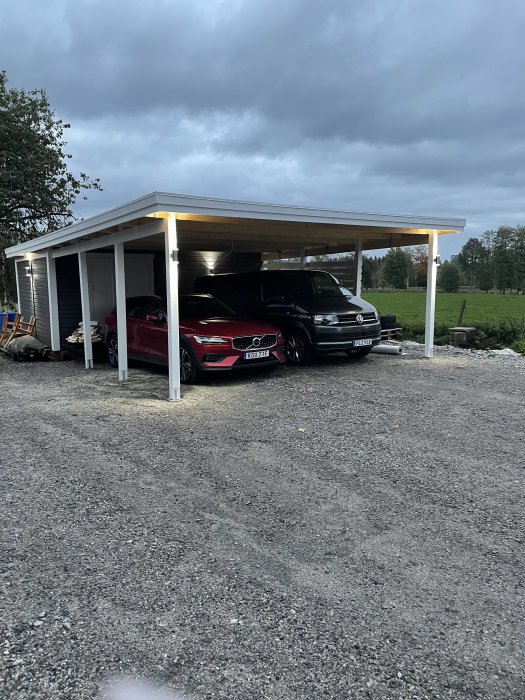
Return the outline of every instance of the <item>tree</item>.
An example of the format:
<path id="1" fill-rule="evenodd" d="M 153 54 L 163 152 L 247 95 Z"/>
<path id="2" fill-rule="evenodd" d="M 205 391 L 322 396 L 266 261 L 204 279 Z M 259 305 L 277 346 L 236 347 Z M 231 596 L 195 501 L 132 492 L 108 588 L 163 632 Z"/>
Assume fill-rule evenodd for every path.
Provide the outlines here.
<path id="1" fill-rule="evenodd" d="M 363 255 L 362 262 L 362 286 L 367 289 L 374 287 L 375 281 L 374 276 L 378 269 L 380 265 L 380 259 L 376 257 L 373 258 L 367 255 Z"/>
<path id="2" fill-rule="evenodd" d="M 487 250 L 481 241 L 477 238 L 470 238 L 464 245 L 456 257 L 457 262 L 465 275 L 466 282 L 471 288 L 479 283 L 480 268 L 487 261 Z"/>
<path id="3" fill-rule="evenodd" d="M 5 257 L 5 248 L 65 226 L 74 220 L 73 206 L 78 196 L 88 189 L 101 189 L 99 180 L 90 178 L 82 171 L 77 177 L 69 171 L 67 162 L 72 156 L 65 152 L 64 132 L 70 125 L 55 117 L 44 90 L 39 89 L 27 91 L 9 88 L 6 73 L 0 71 L 0 303 L 14 298 L 14 272 Z"/>
<path id="4" fill-rule="evenodd" d="M 420 245 L 416 247 L 413 253 L 414 275 L 414 286 L 426 288 L 427 284 L 427 273 L 428 257 L 427 246 Z"/>
<path id="5" fill-rule="evenodd" d="M 514 234 L 514 229 L 509 226 L 500 226 L 496 232 L 494 243 L 494 261 L 495 283 L 497 289 L 504 292 L 508 289 L 514 288 L 514 256 L 513 252 Z"/>
<path id="6" fill-rule="evenodd" d="M 410 254 L 404 251 L 400 248 L 391 248 L 384 258 L 383 267 L 383 271 L 386 282 L 398 289 L 407 289 L 408 283 L 411 270 L 412 262 Z"/>
<path id="7" fill-rule="evenodd" d="M 515 285 L 518 291 L 522 291 L 525 290 L 525 226 L 517 226 L 514 230 L 513 250 L 514 260 L 514 277 Z"/>
<path id="8" fill-rule="evenodd" d="M 458 266 L 451 262 L 446 261 L 440 266 L 439 285 L 444 292 L 456 292 L 459 290 L 460 282 L 460 272 Z"/>

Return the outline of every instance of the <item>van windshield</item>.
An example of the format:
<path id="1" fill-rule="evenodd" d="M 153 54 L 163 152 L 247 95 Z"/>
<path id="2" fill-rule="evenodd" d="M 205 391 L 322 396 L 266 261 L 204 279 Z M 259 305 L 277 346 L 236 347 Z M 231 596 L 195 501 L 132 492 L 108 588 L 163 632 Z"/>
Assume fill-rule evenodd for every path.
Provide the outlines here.
<path id="1" fill-rule="evenodd" d="M 302 298 L 341 297 L 348 296 L 343 291 L 342 287 L 330 274 L 323 272 L 314 272 L 307 271 L 303 272 L 297 272 L 290 274 L 289 283 L 295 297 Z"/>

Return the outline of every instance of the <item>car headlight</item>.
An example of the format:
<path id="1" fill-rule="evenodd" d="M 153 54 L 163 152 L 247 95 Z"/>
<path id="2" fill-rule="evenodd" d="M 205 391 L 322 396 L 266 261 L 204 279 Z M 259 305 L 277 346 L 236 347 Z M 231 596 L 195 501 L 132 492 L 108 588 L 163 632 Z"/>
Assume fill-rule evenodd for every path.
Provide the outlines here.
<path id="1" fill-rule="evenodd" d="M 334 312 L 329 314 L 317 314 L 313 316 L 314 324 L 319 325 L 335 325 L 339 323 L 338 317 Z"/>
<path id="2" fill-rule="evenodd" d="M 197 343 L 202 344 L 225 344 L 229 341 L 221 337 L 211 336 L 201 336 L 195 335 L 194 338 Z"/>
<path id="3" fill-rule="evenodd" d="M 277 340 L 279 340 L 283 338 L 283 336 L 282 332 L 278 331 L 277 336 Z"/>

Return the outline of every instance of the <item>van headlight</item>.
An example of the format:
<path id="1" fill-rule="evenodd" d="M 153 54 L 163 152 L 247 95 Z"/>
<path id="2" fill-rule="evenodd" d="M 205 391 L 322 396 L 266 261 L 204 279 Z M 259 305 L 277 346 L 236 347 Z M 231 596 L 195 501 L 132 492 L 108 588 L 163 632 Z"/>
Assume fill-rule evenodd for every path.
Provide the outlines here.
<path id="1" fill-rule="evenodd" d="M 195 335 L 194 338 L 197 343 L 202 344 L 225 344 L 229 341 L 221 337 L 209 336 L 201 336 Z"/>
<path id="2" fill-rule="evenodd" d="M 335 325 L 339 323 L 338 315 L 334 313 L 328 314 L 315 314 L 313 317 L 314 324 L 319 325 Z"/>

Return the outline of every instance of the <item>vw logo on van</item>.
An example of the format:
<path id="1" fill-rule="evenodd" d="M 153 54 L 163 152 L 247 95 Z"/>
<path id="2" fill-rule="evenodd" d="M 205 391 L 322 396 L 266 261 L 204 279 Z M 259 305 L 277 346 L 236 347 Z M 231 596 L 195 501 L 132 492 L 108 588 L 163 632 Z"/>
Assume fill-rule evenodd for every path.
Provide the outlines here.
<path id="1" fill-rule="evenodd" d="M 357 314 L 356 319 L 356 320 L 358 324 L 362 324 L 364 320 L 364 318 L 362 314 Z"/>

